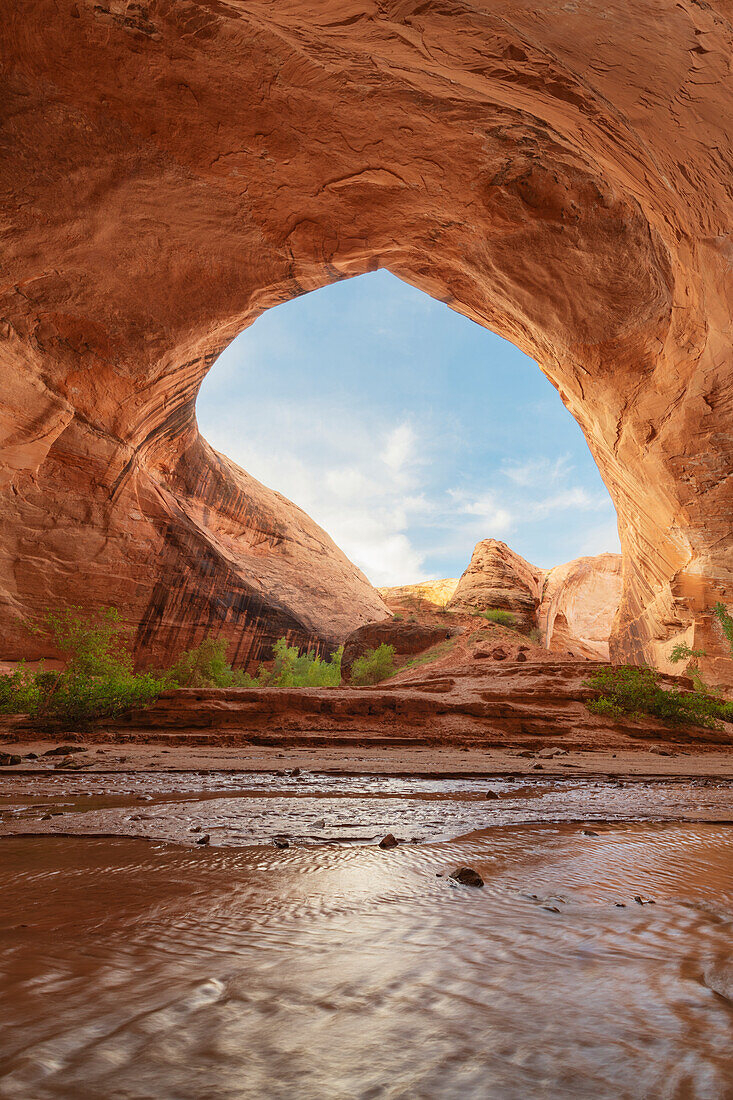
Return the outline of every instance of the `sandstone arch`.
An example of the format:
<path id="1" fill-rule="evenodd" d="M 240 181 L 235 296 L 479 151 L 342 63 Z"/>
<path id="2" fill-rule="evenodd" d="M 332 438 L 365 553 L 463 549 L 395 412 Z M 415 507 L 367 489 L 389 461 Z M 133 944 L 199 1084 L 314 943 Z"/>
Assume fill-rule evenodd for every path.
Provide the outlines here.
<path id="1" fill-rule="evenodd" d="M 349 592 L 352 624 L 381 612 L 379 600 L 315 525 L 212 452 L 198 436 L 193 408 L 197 386 L 219 351 L 266 307 L 334 280 L 382 266 L 513 341 L 538 361 L 582 426 L 618 510 L 624 556 L 624 593 L 611 647 L 616 658 L 659 660 L 676 638 L 708 633 L 705 609 L 717 598 L 733 601 L 731 546 L 731 165 L 731 0 L 534 4 L 504 0 L 469 5 L 445 0 L 30 0 L 3 13 L 4 148 L 0 171 L 7 228 L 2 261 L 2 621 L 7 657 L 27 644 L 12 625 L 15 617 L 55 598 L 124 600 L 161 651 L 176 648 L 210 620 L 236 636 L 245 651 L 276 629 L 328 638 L 345 626 L 332 598 L 339 583 Z"/>

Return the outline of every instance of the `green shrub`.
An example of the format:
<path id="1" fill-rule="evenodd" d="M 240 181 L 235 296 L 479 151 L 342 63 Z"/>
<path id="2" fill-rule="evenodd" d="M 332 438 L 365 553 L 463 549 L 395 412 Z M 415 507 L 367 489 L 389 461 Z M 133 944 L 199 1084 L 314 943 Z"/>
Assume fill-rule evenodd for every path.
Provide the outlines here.
<path id="1" fill-rule="evenodd" d="M 32 632 L 49 638 L 66 659 L 65 667 L 59 672 L 47 671 L 41 666 L 35 674 L 22 664 L 11 675 L 0 677 L 0 708 L 6 713 L 26 713 L 42 727 L 70 728 L 87 725 L 98 719 L 114 717 L 131 708 L 145 706 L 153 702 L 165 685 L 165 680 L 151 673 L 135 673 L 124 626 L 116 609 L 110 608 L 88 613 L 78 606 L 58 611 L 48 611 L 39 623 L 27 625 Z"/>
<path id="2" fill-rule="evenodd" d="M 394 663 L 395 650 L 394 646 L 383 643 L 378 647 L 370 650 L 353 662 L 351 670 L 351 683 L 357 686 L 374 684 L 392 676 L 396 671 Z"/>
<path id="3" fill-rule="evenodd" d="M 394 614 L 392 620 L 394 622 L 399 622 L 403 621 L 403 615 L 399 614 Z"/>
<path id="4" fill-rule="evenodd" d="M 36 681 L 38 677 L 43 671 L 42 665 L 36 674 L 26 666 L 25 662 L 20 662 L 18 666 L 12 673 L 0 675 L 0 713 L 10 714 L 33 713 L 37 708 L 39 697 L 39 687 Z"/>
<path id="5" fill-rule="evenodd" d="M 648 668 L 622 667 L 598 670 L 585 684 L 599 692 L 599 697 L 587 703 L 588 709 L 593 713 L 609 717 L 652 715 L 671 725 L 696 725 L 718 729 L 720 720 L 733 721 L 733 703 L 726 703 L 711 695 L 699 691 L 684 692 L 674 688 L 666 690 L 659 685 L 659 673 Z"/>
<path id="6" fill-rule="evenodd" d="M 714 606 L 713 613 L 719 624 L 729 644 L 732 658 L 733 656 L 733 619 L 722 602 L 718 601 Z"/>
<path id="7" fill-rule="evenodd" d="M 508 611 L 494 608 L 486 610 L 480 613 L 482 617 L 491 622 L 510 628 L 516 628 L 517 624 L 517 620 L 515 615 Z"/>
<path id="8" fill-rule="evenodd" d="M 688 662 L 684 672 L 692 679 L 695 690 L 704 693 L 713 694 L 704 682 L 697 662 L 699 658 L 707 655 L 705 650 L 691 648 L 685 643 L 678 643 L 673 648 L 669 656 L 670 662 L 676 664 L 683 660 Z"/>
<path id="9" fill-rule="evenodd" d="M 341 679 L 341 659 L 343 647 L 335 651 L 327 661 L 311 651 L 302 654 L 296 646 L 288 646 L 286 638 L 280 638 L 273 647 L 274 662 L 271 670 L 261 664 L 256 677 L 246 672 L 233 669 L 226 659 L 226 641 L 219 639 L 205 639 L 199 646 L 184 653 L 168 675 L 174 687 L 270 687 L 338 686 Z"/>
<path id="10" fill-rule="evenodd" d="M 206 638 L 197 646 L 183 653 L 167 674 L 171 687 L 216 687 L 225 688 L 235 686 L 249 686 L 250 682 L 255 683 L 247 674 L 233 670 L 226 658 L 227 642 L 223 639 L 210 639 Z"/>
<path id="11" fill-rule="evenodd" d="M 339 647 L 327 661 L 311 651 L 302 654 L 296 646 L 288 646 L 286 639 L 281 637 L 273 646 L 274 662 L 273 668 L 269 672 L 261 665 L 257 680 L 258 686 L 293 687 L 337 687 L 341 680 L 341 660 L 344 646 Z"/>
<path id="12" fill-rule="evenodd" d="M 537 645 L 542 645 L 542 633 L 540 629 L 535 627 L 530 630 L 528 634 L 528 639 L 533 643 Z"/>

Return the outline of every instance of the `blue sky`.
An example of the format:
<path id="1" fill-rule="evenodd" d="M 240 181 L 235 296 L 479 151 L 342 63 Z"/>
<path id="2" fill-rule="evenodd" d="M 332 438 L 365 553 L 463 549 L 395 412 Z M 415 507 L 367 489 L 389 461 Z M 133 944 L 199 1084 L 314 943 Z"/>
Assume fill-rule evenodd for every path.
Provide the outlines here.
<path id="1" fill-rule="evenodd" d="M 267 485 L 289 497 L 319 522 L 375 585 L 461 575 L 479 538 L 498 537 L 534 564 L 547 568 L 581 555 L 619 550 L 615 512 L 580 429 L 536 364 L 515 347 L 382 270 L 321 289 L 268 311 L 225 350 L 204 382 L 197 404 L 198 425 L 209 442 Z"/>

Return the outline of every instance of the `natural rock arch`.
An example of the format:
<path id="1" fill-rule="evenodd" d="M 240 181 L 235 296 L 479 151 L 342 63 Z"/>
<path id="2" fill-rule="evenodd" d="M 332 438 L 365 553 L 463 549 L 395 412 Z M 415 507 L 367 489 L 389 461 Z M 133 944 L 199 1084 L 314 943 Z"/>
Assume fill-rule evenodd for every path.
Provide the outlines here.
<path id="1" fill-rule="evenodd" d="M 716 646 L 705 611 L 715 599 L 733 600 L 731 548 L 731 191 L 731 0 L 537 5 L 507 0 L 468 5 L 447 0 L 31 0 L 4 13 L 4 150 L 0 173 L 7 220 L 0 305 L 3 330 L 1 615 L 8 657 L 28 646 L 14 619 L 54 600 L 124 602 L 159 657 L 188 642 L 210 623 L 237 638 L 241 658 L 277 632 L 329 639 L 383 611 L 369 586 L 309 519 L 212 452 L 197 434 L 193 404 L 199 383 L 222 348 L 266 307 L 339 278 L 382 266 L 508 338 L 538 361 L 581 426 L 617 507 L 624 553 L 624 593 L 611 648 L 618 659 L 662 661 L 673 637 Z"/>

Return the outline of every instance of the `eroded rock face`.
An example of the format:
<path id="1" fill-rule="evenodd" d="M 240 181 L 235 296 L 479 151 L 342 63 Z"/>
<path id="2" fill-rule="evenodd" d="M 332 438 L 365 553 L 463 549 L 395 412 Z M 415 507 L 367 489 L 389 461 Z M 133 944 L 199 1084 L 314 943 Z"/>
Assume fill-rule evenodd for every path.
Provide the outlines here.
<path id="1" fill-rule="evenodd" d="M 470 611 L 496 609 L 509 611 L 515 616 L 518 627 L 527 632 L 537 627 L 537 610 L 540 601 L 543 571 L 527 562 L 504 543 L 494 539 L 486 539 L 477 543 L 468 566 L 461 577 L 449 604 L 450 609 Z"/>
<path id="2" fill-rule="evenodd" d="M 360 0 L 185 4 L 166 0 L 28 0 L 4 13 L 2 89 L 5 146 L 0 166 L 5 228 L 0 295 L 2 334 L 0 624 L 12 657 L 28 643 L 13 628 L 15 616 L 61 600 L 123 604 L 139 627 L 138 643 L 167 650 L 214 626 L 248 646 L 284 631 L 328 638 L 380 613 L 379 600 L 313 523 L 209 450 L 197 435 L 193 406 L 200 381 L 227 343 L 267 307 L 340 278 L 384 266 L 535 356 L 585 433 L 618 510 L 625 561 L 621 607 L 610 646 L 614 659 L 661 661 L 677 639 L 725 653 L 707 614 L 716 598 L 733 604 L 731 436 L 733 257 L 731 226 L 731 7 L 729 0 L 563 4 L 497 0 L 486 6 Z"/>
<path id="3" fill-rule="evenodd" d="M 377 590 L 390 608 L 419 609 L 423 607 L 427 609 L 443 608 L 447 606 L 458 585 L 458 578 L 447 578 L 433 581 L 418 582 L 414 584 L 378 588 Z"/>
<path id="4" fill-rule="evenodd" d="M 349 636 L 345 642 L 341 665 L 343 678 L 348 679 L 354 660 L 359 657 L 383 644 L 392 645 L 396 655 L 403 657 L 422 653 L 431 647 L 457 634 L 457 629 L 449 624 L 445 624 L 396 621 L 390 620 L 368 624 L 359 628 Z"/>
<path id="5" fill-rule="evenodd" d="M 608 553 L 590 557 L 583 557 L 548 571 L 543 580 L 541 603 L 537 615 L 538 623 L 546 648 L 553 652 L 599 660 L 609 660 L 609 641 L 622 594 L 622 564 L 620 555 Z"/>

